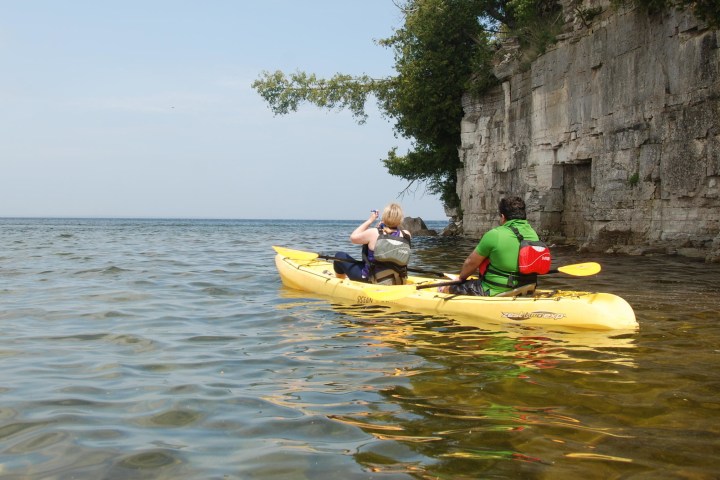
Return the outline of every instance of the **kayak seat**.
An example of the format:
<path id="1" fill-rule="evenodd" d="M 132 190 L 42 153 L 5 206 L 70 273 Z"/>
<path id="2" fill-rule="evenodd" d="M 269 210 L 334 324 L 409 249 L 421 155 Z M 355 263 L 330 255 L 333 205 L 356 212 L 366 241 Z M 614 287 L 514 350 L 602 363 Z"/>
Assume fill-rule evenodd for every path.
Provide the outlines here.
<path id="1" fill-rule="evenodd" d="M 525 285 L 521 286 L 509 291 L 503 292 L 499 294 L 495 295 L 495 297 L 513 297 L 525 295 L 532 295 L 534 292 L 536 287 L 536 283 L 532 283 Z"/>

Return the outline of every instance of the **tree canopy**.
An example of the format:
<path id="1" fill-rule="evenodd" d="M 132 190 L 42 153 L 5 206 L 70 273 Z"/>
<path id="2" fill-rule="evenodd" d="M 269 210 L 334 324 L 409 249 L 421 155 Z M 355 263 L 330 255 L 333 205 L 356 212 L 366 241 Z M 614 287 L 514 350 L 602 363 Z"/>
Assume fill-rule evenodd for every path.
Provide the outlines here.
<path id="1" fill-rule="evenodd" d="M 338 74 L 327 80 L 300 71 L 289 75 L 282 72 L 264 72 L 252 85 L 269 104 L 275 114 L 285 114 L 296 110 L 301 103 L 308 102 L 323 108 L 347 108 L 361 124 L 366 120 L 365 106 L 370 96 L 374 96 L 382 113 L 393 121 L 396 133 L 412 141 L 412 150 L 401 156 L 394 147 L 383 161 L 389 172 L 411 182 L 426 182 L 430 192 L 439 194 L 447 206 L 458 206 L 458 200 L 455 190 L 462 111 L 461 98 L 464 92 L 480 90 L 496 81 L 490 73 L 492 53 L 491 38 L 479 19 L 486 14 L 487 5 L 493 4 L 498 16 L 506 15 L 508 1 L 472 0 L 410 0 L 401 6 L 405 15 L 405 24 L 390 37 L 377 43 L 393 50 L 397 75 L 389 78 L 375 79 L 369 77 Z"/>
<path id="2" fill-rule="evenodd" d="M 634 0 L 634 4 L 647 10 L 650 14 L 654 14 L 674 8 L 678 10 L 690 10 L 699 18 L 715 28 L 720 27 L 720 0 Z"/>

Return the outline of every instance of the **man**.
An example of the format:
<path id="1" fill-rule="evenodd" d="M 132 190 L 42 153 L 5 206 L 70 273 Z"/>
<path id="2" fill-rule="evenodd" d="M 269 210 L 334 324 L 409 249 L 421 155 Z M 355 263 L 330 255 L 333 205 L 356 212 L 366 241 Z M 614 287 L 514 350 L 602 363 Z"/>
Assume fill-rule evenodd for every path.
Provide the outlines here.
<path id="1" fill-rule="evenodd" d="M 516 232 L 520 234 L 525 240 L 538 241 L 538 235 L 526 220 L 526 207 L 522 198 L 517 197 L 502 198 L 499 204 L 500 226 L 494 228 L 485 233 L 476 247 L 463 263 L 458 280 L 465 281 L 469 276 L 479 273 L 479 279 L 467 281 L 461 284 L 445 287 L 443 291 L 454 294 L 482 296 L 492 296 L 512 290 L 518 287 L 536 282 L 536 275 L 523 275 L 519 273 L 518 261 L 520 242 Z"/>

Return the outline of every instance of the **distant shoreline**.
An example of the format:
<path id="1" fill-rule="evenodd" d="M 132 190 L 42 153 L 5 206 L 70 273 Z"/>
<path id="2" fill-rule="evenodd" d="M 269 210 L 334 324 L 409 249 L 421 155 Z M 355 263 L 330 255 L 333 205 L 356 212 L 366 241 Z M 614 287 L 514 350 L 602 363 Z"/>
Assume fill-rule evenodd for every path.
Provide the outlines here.
<path id="1" fill-rule="evenodd" d="M 225 221 L 229 222 L 236 221 L 259 221 L 282 222 L 357 222 L 363 219 L 317 219 L 267 218 L 238 218 L 206 217 L 101 217 L 87 216 L 88 217 L 77 216 L 0 216 L 0 221 L 5 220 L 101 220 L 105 221 L 109 220 L 128 221 Z M 422 219 L 426 222 L 443 223 L 447 223 L 449 219 L 433 220 Z"/>

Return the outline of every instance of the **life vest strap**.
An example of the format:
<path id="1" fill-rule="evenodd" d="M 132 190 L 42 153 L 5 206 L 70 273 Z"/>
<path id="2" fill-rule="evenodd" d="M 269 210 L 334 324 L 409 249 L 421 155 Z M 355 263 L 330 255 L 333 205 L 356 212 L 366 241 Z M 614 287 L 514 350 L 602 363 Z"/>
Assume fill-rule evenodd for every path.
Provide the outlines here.
<path id="1" fill-rule="evenodd" d="M 533 294 L 536 288 L 536 283 L 530 283 L 532 284 L 527 284 L 508 291 L 497 294 L 496 297 L 513 297 L 525 295 L 529 295 Z"/>
<path id="2" fill-rule="evenodd" d="M 507 278 L 507 282 L 505 284 L 486 279 L 486 274 L 483 278 L 484 282 L 491 285 L 504 288 L 515 288 L 530 284 L 537 284 L 537 274 L 525 274 L 506 272 L 495 268 L 491 266 L 489 266 L 485 274 L 489 273 Z"/>

